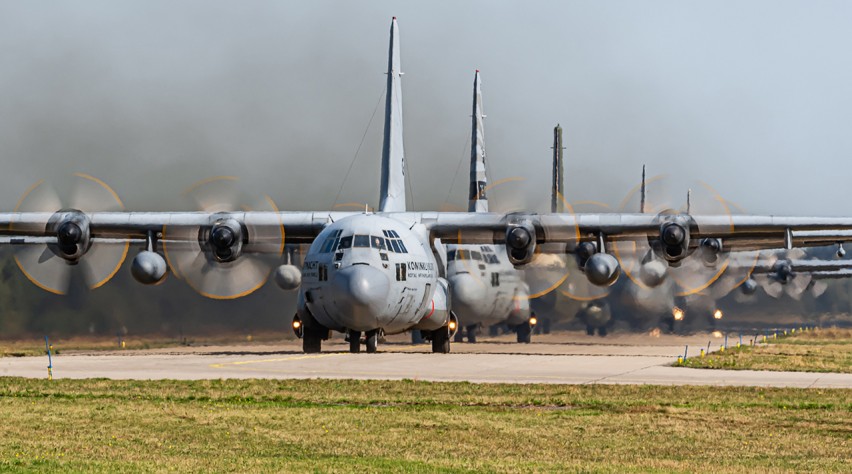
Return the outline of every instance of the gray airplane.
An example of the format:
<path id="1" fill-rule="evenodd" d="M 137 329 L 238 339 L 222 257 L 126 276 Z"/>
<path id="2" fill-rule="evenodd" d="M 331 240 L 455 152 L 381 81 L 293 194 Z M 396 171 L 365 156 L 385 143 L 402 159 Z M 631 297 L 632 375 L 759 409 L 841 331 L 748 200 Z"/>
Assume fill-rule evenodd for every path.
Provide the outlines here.
<path id="1" fill-rule="evenodd" d="M 470 342 L 475 342 L 478 329 L 483 326 L 505 323 L 516 331 L 518 342 L 530 342 L 531 326 L 535 324 L 529 309 L 529 289 L 523 278 L 522 271 L 517 270 L 509 260 L 505 245 L 447 245 L 447 275 L 451 289 L 452 309 Z M 474 80 L 472 122 L 469 198 L 468 211 L 475 213 L 487 213 L 489 209 L 487 197 L 488 182 L 486 170 L 486 155 L 481 95 L 481 76 L 477 69 Z M 461 340 L 461 330 L 456 336 L 457 341 Z"/>
<path id="2" fill-rule="evenodd" d="M 303 340 L 304 352 L 318 352 L 332 330 L 349 333 L 352 353 L 360 350 L 360 334 L 365 334 L 368 353 L 375 351 L 378 333 L 392 334 L 418 328 L 432 341 L 433 352 L 448 352 L 454 324 L 445 268 L 438 256 L 451 244 L 500 246 L 513 266 L 522 268 L 542 251 L 574 254 L 588 281 L 597 286 L 610 286 L 618 279 L 622 269 L 613 251 L 618 242 L 641 240 L 649 243 L 657 260 L 670 268 L 682 267 L 697 254 L 723 256 L 726 252 L 837 244 L 852 235 L 852 217 L 708 216 L 686 212 L 635 213 L 575 213 L 413 212 L 406 211 L 398 27 L 395 17 L 391 24 L 379 210 L 375 213 L 318 211 L 286 212 L 275 210 L 227 210 L 196 212 L 130 212 L 58 205 L 49 211 L 28 209 L 26 196 L 14 211 L 0 213 L 0 243 L 18 246 L 17 263 L 37 285 L 59 292 L 63 289 L 56 276 L 77 263 L 86 268 L 89 287 L 104 285 L 116 271 L 130 244 L 140 249 L 132 261 L 132 274 L 140 283 L 157 284 L 169 270 L 203 294 L 221 299 L 247 294 L 259 287 L 270 272 L 259 263 L 262 257 L 280 258 L 287 244 L 311 244 L 301 268 L 287 261 L 273 272 L 280 287 L 299 291 L 294 328 Z M 119 249 L 117 265 L 105 265 L 99 256 L 112 246 Z"/>

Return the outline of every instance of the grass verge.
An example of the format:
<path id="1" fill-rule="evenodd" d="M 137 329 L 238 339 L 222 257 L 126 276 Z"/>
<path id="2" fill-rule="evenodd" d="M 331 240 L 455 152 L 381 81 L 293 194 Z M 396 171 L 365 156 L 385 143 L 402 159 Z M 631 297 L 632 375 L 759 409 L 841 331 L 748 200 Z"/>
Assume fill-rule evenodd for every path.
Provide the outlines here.
<path id="1" fill-rule="evenodd" d="M 849 472 L 852 468 L 852 390 L 627 386 L 509 385 L 404 381 L 270 380 L 178 381 L 43 380 L 0 377 L 0 471 L 68 471 L 123 472 L 147 471 L 410 472 L 648 472 L 786 472 Z"/>
<path id="2" fill-rule="evenodd" d="M 283 339 L 280 333 L 263 333 L 254 335 L 228 334 L 205 336 L 194 336 L 190 338 L 179 338 L 160 335 L 149 335 L 114 337 L 91 337 L 77 336 L 62 338 L 51 338 L 50 342 L 55 354 L 90 351 L 138 350 L 188 346 L 197 346 L 231 344 L 242 344 L 279 342 Z M 44 355 L 46 352 L 43 338 L 35 337 L 11 340 L 0 340 L 0 357 L 18 357 Z"/>
<path id="3" fill-rule="evenodd" d="M 796 371 L 852 373 L 852 329 L 817 329 L 766 339 L 766 344 L 759 344 L 755 346 L 729 347 L 726 351 L 709 353 L 705 358 L 695 357 L 688 358 L 682 365 L 687 367 L 702 368 L 753 370 Z"/>

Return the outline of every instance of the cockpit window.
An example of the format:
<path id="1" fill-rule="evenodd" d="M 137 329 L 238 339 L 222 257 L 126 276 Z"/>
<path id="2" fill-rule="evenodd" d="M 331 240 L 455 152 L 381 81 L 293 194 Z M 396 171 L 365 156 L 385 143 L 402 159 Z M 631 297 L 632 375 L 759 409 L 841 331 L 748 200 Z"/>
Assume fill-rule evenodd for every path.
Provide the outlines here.
<path id="1" fill-rule="evenodd" d="M 470 253 L 472 261 L 473 260 L 481 261 L 482 259 L 482 255 L 480 252 L 476 251 L 471 251 Z"/>
<path id="2" fill-rule="evenodd" d="M 378 249 L 382 251 L 385 250 L 385 243 L 384 238 L 376 236 L 372 236 L 370 237 L 371 247 L 374 248 Z"/>
<path id="3" fill-rule="evenodd" d="M 447 260 L 450 261 L 454 261 L 456 256 L 456 252 L 454 249 L 453 251 L 449 251 L 447 254 Z"/>
<path id="4" fill-rule="evenodd" d="M 343 249 L 347 249 L 351 247 L 352 246 L 353 236 L 348 236 L 340 238 L 338 249 L 342 250 Z"/>
<path id="5" fill-rule="evenodd" d="M 370 235 L 354 235 L 354 241 L 353 246 L 357 248 L 359 247 L 362 248 L 366 247 L 370 247 Z"/>
<path id="6" fill-rule="evenodd" d="M 323 244 L 320 250 L 321 253 L 327 253 L 335 251 L 339 242 L 339 237 L 343 230 L 338 229 L 330 233 L 323 243 Z"/>

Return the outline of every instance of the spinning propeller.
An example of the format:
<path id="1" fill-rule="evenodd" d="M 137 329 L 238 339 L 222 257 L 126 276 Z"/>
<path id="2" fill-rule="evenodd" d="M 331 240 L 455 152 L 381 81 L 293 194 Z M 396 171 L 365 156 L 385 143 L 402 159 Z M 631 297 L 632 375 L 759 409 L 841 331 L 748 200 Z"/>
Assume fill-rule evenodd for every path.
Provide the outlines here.
<path id="1" fill-rule="evenodd" d="M 731 206 L 706 183 L 700 182 L 688 189 L 680 183 L 672 183 L 663 176 L 656 176 L 630 191 L 621 204 L 621 212 L 630 212 L 636 210 L 657 215 L 656 222 L 660 230 L 658 235 L 647 238 L 637 238 L 616 242 L 614 246 L 615 253 L 626 276 L 637 285 L 652 288 L 661 284 L 666 279 L 671 279 L 674 284 L 675 296 L 684 297 L 701 293 L 709 293 L 712 286 L 720 285 L 713 293 L 727 292 L 737 282 L 733 275 L 724 279 L 731 257 L 724 249 L 722 240 L 711 238 L 696 239 L 699 234 L 715 234 L 733 230 Z M 675 189 L 682 189 L 681 198 L 677 200 Z"/>
<path id="2" fill-rule="evenodd" d="M 264 218 L 251 211 L 263 211 L 277 213 L 278 209 L 268 195 L 258 199 L 251 199 L 250 194 L 241 189 L 235 177 L 217 177 L 198 182 L 187 190 L 183 195 L 197 205 L 198 209 L 211 214 L 208 224 L 200 226 L 167 226 L 164 230 L 162 242 L 170 268 L 177 277 L 186 281 L 191 287 L 204 296 L 215 299 L 232 299 L 250 294 L 263 285 L 276 265 L 284 249 L 284 229 L 282 225 L 270 225 L 268 216 Z"/>
<path id="3" fill-rule="evenodd" d="M 37 182 L 26 191 L 15 207 L 15 212 L 32 213 L 26 222 L 19 220 L 11 224 L 11 229 L 44 238 L 28 238 L 29 242 L 16 246 L 15 260 L 19 268 L 32 283 L 47 291 L 57 294 L 67 293 L 74 266 L 79 265 L 85 285 L 92 289 L 100 287 L 111 279 L 121 266 L 127 254 L 129 243 L 124 240 L 101 239 L 90 232 L 90 212 L 123 211 L 123 205 L 117 194 L 101 180 L 87 174 L 75 173 L 69 188 L 60 192 L 43 180 Z"/>

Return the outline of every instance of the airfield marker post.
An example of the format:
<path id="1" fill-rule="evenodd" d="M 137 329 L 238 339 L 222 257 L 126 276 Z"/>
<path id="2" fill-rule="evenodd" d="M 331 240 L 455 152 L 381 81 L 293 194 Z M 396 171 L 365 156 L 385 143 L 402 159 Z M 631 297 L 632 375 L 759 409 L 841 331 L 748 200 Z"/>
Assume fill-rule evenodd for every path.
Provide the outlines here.
<path id="1" fill-rule="evenodd" d="M 710 348 L 712 341 L 708 341 L 707 347 L 706 349 L 706 353 L 709 354 L 710 352 Z"/>
<path id="2" fill-rule="evenodd" d="M 685 349 L 683 357 L 684 361 L 687 359 L 688 349 L 688 345 L 685 345 Z"/>
<path id="3" fill-rule="evenodd" d="M 724 342 L 724 348 L 727 348 L 728 344 L 728 335 L 726 332 Z"/>
<path id="4" fill-rule="evenodd" d="M 47 335 L 44 336 L 45 342 L 46 350 L 48 358 L 48 380 L 52 380 L 52 360 L 51 347 L 49 343 L 49 340 Z"/>

